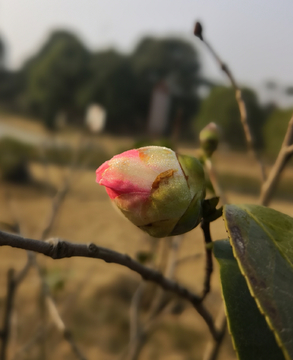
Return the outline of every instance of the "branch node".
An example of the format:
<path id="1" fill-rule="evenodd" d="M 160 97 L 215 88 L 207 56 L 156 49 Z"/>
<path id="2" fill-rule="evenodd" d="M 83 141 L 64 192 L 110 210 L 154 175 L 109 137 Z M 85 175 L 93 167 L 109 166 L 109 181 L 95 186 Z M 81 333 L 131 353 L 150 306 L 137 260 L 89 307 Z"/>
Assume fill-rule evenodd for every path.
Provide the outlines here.
<path id="1" fill-rule="evenodd" d="M 99 248 L 93 243 L 91 243 L 88 245 L 88 249 L 91 254 L 95 255 L 99 254 Z"/>
<path id="2" fill-rule="evenodd" d="M 194 30 L 194 35 L 198 37 L 199 39 L 203 41 L 202 31 L 203 32 L 202 26 L 200 22 L 196 22 Z"/>
<path id="3" fill-rule="evenodd" d="M 222 63 L 221 65 L 221 69 L 223 72 L 227 72 L 228 70 L 228 68 L 226 64 Z"/>
<path id="4" fill-rule="evenodd" d="M 132 260 L 131 257 L 127 254 L 123 255 L 125 256 L 125 260 L 129 262 L 133 261 Z"/>
<path id="5" fill-rule="evenodd" d="M 45 241 L 45 242 L 50 244 L 50 248 L 48 252 L 53 259 L 58 259 L 66 257 L 68 257 L 67 247 L 65 243 L 57 238 L 51 238 Z"/>

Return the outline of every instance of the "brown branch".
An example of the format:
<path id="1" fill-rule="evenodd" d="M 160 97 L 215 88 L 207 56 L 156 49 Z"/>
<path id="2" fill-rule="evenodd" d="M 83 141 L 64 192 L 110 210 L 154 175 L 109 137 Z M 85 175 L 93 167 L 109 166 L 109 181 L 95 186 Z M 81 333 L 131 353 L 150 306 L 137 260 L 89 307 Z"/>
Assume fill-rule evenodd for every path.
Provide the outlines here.
<path id="1" fill-rule="evenodd" d="M 195 260 L 201 257 L 202 255 L 202 253 L 197 253 L 195 254 L 183 257 L 176 261 L 176 267 L 179 266 L 183 265 L 188 262 L 191 261 Z"/>
<path id="2" fill-rule="evenodd" d="M 92 243 L 88 245 L 82 244 L 76 244 L 61 240 L 56 239 L 52 239 L 48 241 L 41 241 L 23 237 L 18 235 L 7 233 L 0 231 L 0 246 L 6 245 L 9 246 L 37 252 L 45 255 L 54 259 L 60 259 L 70 257 L 86 257 L 100 259 L 108 263 L 115 263 L 126 267 L 140 274 L 144 280 L 150 281 L 154 282 L 166 290 L 174 293 L 190 302 L 205 321 L 213 337 L 217 339 L 219 334 L 215 328 L 213 320 L 210 314 L 201 303 L 201 298 L 177 283 L 166 278 L 159 272 L 144 266 L 128 256 L 109 249 L 98 246 Z"/>
<path id="3" fill-rule="evenodd" d="M 42 286 L 43 301 L 46 305 L 53 321 L 58 330 L 62 333 L 64 338 L 69 344 L 73 352 L 79 360 L 86 360 L 85 356 L 81 352 L 75 342 L 73 338 L 72 334 L 69 329 L 67 329 L 59 313 L 55 303 L 51 295 L 49 287 L 43 275 L 42 270 L 40 266 L 37 261 L 36 255 L 37 254 L 29 250 L 27 252 L 28 258 L 27 262 L 25 266 L 15 278 L 15 288 L 23 281 L 32 266 L 36 267 Z M 44 228 L 41 234 L 41 241 L 49 234 L 51 230 L 60 208 L 69 190 L 70 184 L 71 174 L 70 174 L 64 182 L 63 187 L 57 192 L 52 201 L 52 207 L 50 215 Z M 20 233 L 20 222 L 15 220 L 19 233 Z M 72 173 L 73 168 L 72 166 L 71 172 Z"/>
<path id="4" fill-rule="evenodd" d="M 178 253 L 182 239 L 183 239 L 183 235 L 178 235 L 180 236 L 175 236 L 171 238 L 170 249 L 167 257 L 165 253 L 163 255 L 167 262 L 166 267 L 164 273 L 164 277 L 171 280 L 174 276 L 174 275 Z M 164 305 L 166 305 L 165 294 L 161 288 L 158 288 L 157 292 L 152 302 L 149 313 L 149 320 L 151 320 L 157 316 L 159 312 L 163 310 Z"/>
<path id="5" fill-rule="evenodd" d="M 27 275 L 33 264 L 35 259 L 34 258 L 34 253 L 30 252 L 27 252 L 27 261 L 25 265 L 22 270 L 21 270 L 17 276 L 15 276 L 15 281 L 17 287 L 23 280 L 24 280 Z"/>
<path id="6" fill-rule="evenodd" d="M 10 334 L 11 322 L 11 317 L 13 309 L 14 301 L 16 286 L 14 275 L 14 271 L 13 269 L 9 269 L 7 275 L 7 293 L 5 309 L 3 327 L 1 331 L 1 338 L 2 340 L 0 354 L 0 358 L 1 360 L 5 360 L 6 358 L 6 353 Z"/>
<path id="7" fill-rule="evenodd" d="M 293 115 L 289 122 L 287 130 L 280 150 L 276 160 L 266 180 L 263 184 L 261 188 L 260 201 L 259 199 L 260 204 L 265 205 L 263 206 L 268 206 L 275 191 L 281 174 L 291 157 L 293 153 Z"/>
<path id="8" fill-rule="evenodd" d="M 218 356 L 219 351 L 224 339 L 226 331 L 227 326 L 227 322 L 225 312 L 223 306 L 220 310 L 218 317 L 217 315 L 216 323 L 219 327 L 219 338 L 215 341 L 211 341 L 208 345 L 205 351 L 203 358 L 203 360 L 216 360 Z"/>
<path id="9" fill-rule="evenodd" d="M 144 324 L 139 324 L 138 317 L 138 310 L 140 299 L 142 295 L 142 289 L 140 286 L 132 299 L 131 310 L 131 320 L 130 324 L 131 334 L 129 343 L 127 347 L 127 351 L 122 355 L 122 359 L 126 357 L 129 360 L 137 360 L 143 348 L 146 343 L 152 329 L 154 327 L 169 301 L 165 298 L 165 293 L 162 288 L 158 288 L 150 305 L 148 317 Z M 168 256 L 166 256 L 166 252 L 163 253 L 163 258 L 165 266 L 164 276 L 169 279 L 172 279 L 174 274 L 178 252 L 183 236 L 177 236 L 171 238 L 170 248 Z"/>
<path id="10" fill-rule="evenodd" d="M 158 321 L 162 314 L 167 312 L 166 310 L 170 303 L 170 299 L 166 299 L 165 292 L 160 288 L 158 288 L 151 304 L 149 311 L 148 318 L 142 326 L 138 326 L 139 324 L 138 322 L 132 325 L 137 325 L 136 332 L 133 331 L 128 345 L 128 349 L 126 353 L 128 360 L 137 360 L 141 352 L 149 337 L 151 332 L 156 325 Z M 163 255 L 167 262 L 165 267 L 164 276 L 169 279 L 173 278 L 175 270 L 178 253 L 183 237 L 183 235 L 179 236 L 174 236 L 170 244 L 170 248 L 169 253 L 167 257 L 165 251 Z M 138 310 L 136 306 L 136 316 L 138 316 L 137 312 Z M 169 312 L 173 309 L 169 308 Z M 135 303 L 138 305 L 138 302 Z M 135 319 L 138 320 L 138 317 Z M 140 292 L 140 296 L 142 295 Z"/>
<path id="11" fill-rule="evenodd" d="M 77 359 L 82 360 L 86 360 L 86 358 L 81 351 L 77 345 L 70 330 L 66 328 L 65 324 L 60 315 L 57 308 L 55 303 L 49 291 L 49 289 L 47 283 L 43 280 L 42 279 L 46 294 L 45 293 L 46 304 L 48 309 L 52 320 L 57 328 L 62 334 L 64 338 L 69 344 L 73 353 L 76 355 Z"/>
<path id="12" fill-rule="evenodd" d="M 41 326 L 38 326 L 37 330 L 32 338 L 29 339 L 15 354 L 12 359 L 15 360 L 17 360 L 25 356 L 28 351 L 37 343 L 39 342 L 42 337 L 45 337 L 49 329 L 49 327 L 44 327 L 43 325 L 39 325 Z"/>
<path id="13" fill-rule="evenodd" d="M 262 181 L 264 182 L 266 178 L 265 169 L 258 152 L 255 148 L 253 139 L 247 120 L 247 113 L 245 103 L 243 100 L 242 93 L 232 73 L 228 67 L 220 58 L 213 48 L 204 38 L 202 32 L 202 27 L 200 23 L 196 23 L 195 28 L 194 34 L 204 43 L 215 59 L 219 66 L 222 71 L 226 74 L 230 81 L 235 91 L 235 95 L 239 110 L 240 114 L 240 117 L 245 136 L 247 144 L 248 149 L 254 157 L 259 165 L 260 168 Z M 200 29 L 200 31 L 197 30 Z"/>
<path id="14" fill-rule="evenodd" d="M 212 242 L 210 231 L 210 223 L 202 219 L 201 226 L 204 236 L 205 243 L 206 261 L 206 269 L 204 281 L 203 292 L 201 300 L 202 302 L 210 291 L 210 287 L 211 275 L 213 271 L 213 267 L 212 250 L 211 246 Z"/>
<path id="15" fill-rule="evenodd" d="M 75 342 L 72 334 L 70 330 L 66 328 L 65 324 L 60 315 L 56 305 L 53 299 L 48 285 L 41 268 L 36 259 L 36 255 L 37 254 L 33 253 L 34 263 L 38 271 L 39 276 L 42 284 L 43 292 L 44 299 L 50 315 L 54 323 L 58 330 L 62 333 L 64 338 L 69 344 L 73 353 L 74 353 L 79 360 L 86 360 L 86 358 L 81 351 Z M 81 148 L 81 144 L 75 152 L 73 157 L 69 175 L 66 178 L 63 185 L 56 194 L 52 200 L 52 205 L 51 212 L 46 225 L 43 230 L 41 234 L 41 240 L 43 240 L 47 237 L 51 230 L 53 226 L 59 210 L 64 201 L 67 194 L 70 188 L 71 181 L 76 164 L 77 164 L 78 154 Z"/>
<path id="16" fill-rule="evenodd" d="M 291 146 L 287 146 L 286 151 L 288 155 L 292 155 L 293 151 L 293 145 L 289 145 Z"/>
<path id="17" fill-rule="evenodd" d="M 34 254 L 33 260 L 34 258 L 34 265 L 37 269 L 39 277 L 41 282 L 42 290 L 42 299 L 56 328 L 58 329 L 71 348 L 72 352 L 74 353 L 77 359 L 82 360 L 87 360 L 86 358 L 77 345 L 71 332 L 66 326 L 60 315 L 55 302 L 52 297 L 48 284 L 45 278 L 41 268 L 36 259 L 36 254 L 29 251 L 28 254 Z"/>
<path id="18" fill-rule="evenodd" d="M 25 278 L 29 270 L 33 265 L 37 268 L 40 279 L 41 279 L 43 299 L 46 304 L 52 319 L 56 327 L 60 330 L 63 335 L 65 340 L 69 343 L 73 352 L 79 360 L 87 360 L 85 358 L 77 346 L 70 331 L 66 327 L 58 311 L 55 303 L 50 293 L 50 290 L 46 281 L 43 275 L 42 270 L 37 261 L 35 253 L 29 250 L 27 252 L 28 258 L 27 263 L 14 280 L 14 294 L 17 287 Z M 52 206 L 50 215 L 45 225 L 41 234 L 40 239 L 43 240 L 47 237 L 51 230 L 60 208 L 69 190 L 72 179 L 73 171 L 77 164 L 78 157 L 81 147 L 82 137 L 79 146 L 73 156 L 70 168 L 70 172 L 66 178 L 63 185 L 56 194 L 52 200 Z M 15 226 L 15 232 L 20 234 L 21 232 L 20 222 L 16 218 L 11 205 L 11 195 L 7 193 L 6 198 L 14 220 Z M 9 332 L 3 331 L 2 344 L 2 348 L 8 341 Z M 9 298 L 9 292 L 8 295 L 8 305 L 14 301 Z M 4 339 L 4 336 L 7 332 L 7 339 Z M 5 313 L 10 316 L 9 312 Z M 6 322 L 9 324 L 10 320 Z"/>
<path id="19" fill-rule="evenodd" d="M 224 192 L 219 184 L 217 174 L 214 167 L 212 162 L 210 158 L 206 158 L 204 164 L 206 169 L 208 173 L 209 178 L 214 189 L 215 193 L 215 195 L 220 197 L 220 200 L 222 204 L 227 204 L 228 201 L 226 196 Z"/>
<path id="20" fill-rule="evenodd" d="M 52 206 L 51 213 L 47 221 L 47 223 L 42 232 L 40 239 L 43 240 L 47 237 L 51 230 L 61 205 L 66 195 L 69 190 L 70 183 L 69 181 L 70 177 L 69 175 L 63 186 L 57 193 L 55 196 L 52 201 Z"/>
<path id="21" fill-rule="evenodd" d="M 145 286 L 145 282 L 143 280 L 139 285 L 137 289 L 132 298 L 130 308 L 130 343 L 133 343 L 135 339 L 140 332 L 139 312 L 139 308 L 141 300 Z"/>

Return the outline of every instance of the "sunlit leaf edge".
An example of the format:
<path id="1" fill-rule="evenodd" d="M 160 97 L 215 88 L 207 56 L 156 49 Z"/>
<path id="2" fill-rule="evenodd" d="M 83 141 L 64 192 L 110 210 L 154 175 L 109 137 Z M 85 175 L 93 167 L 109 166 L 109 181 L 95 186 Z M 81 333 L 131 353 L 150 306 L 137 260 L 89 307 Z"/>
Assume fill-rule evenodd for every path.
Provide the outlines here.
<path id="1" fill-rule="evenodd" d="M 223 212 L 223 217 L 226 231 L 228 235 L 228 238 L 232 248 L 233 254 L 235 258 L 236 259 L 240 270 L 246 281 L 249 290 L 251 295 L 255 300 L 258 307 L 262 315 L 264 316 L 267 323 L 269 327 L 272 331 L 273 332 L 278 345 L 282 349 L 285 359 L 286 360 L 292 360 L 292 359 L 288 353 L 281 340 L 269 317 L 262 307 L 258 299 L 255 294 L 247 276 L 237 255 L 235 249 L 233 242 L 231 239 L 231 237 L 228 226 L 226 216 L 225 217 L 227 207 L 233 207 L 237 206 L 242 209 L 246 211 L 245 205 L 224 205 Z"/>
<path id="2" fill-rule="evenodd" d="M 226 242 L 230 244 L 231 245 L 230 241 L 227 237 L 227 239 L 223 239 L 215 241 L 213 245 L 213 251 L 216 258 L 219 264 L 220 269 L 221 289 L 221 295 L 224 305 L 225 314 L 227 319 L 228 331 L 230 335 L 234 351 L 235 351 L 238 360 L 244 359 L 243 358 L 240 349 L 238 348 L 237 341 L 235 338 L 235 335 L 231 327 L 232 327 L 232 323 L 233 321 L 229 312 L 227 308 L 227 305 L 224 293 L 224 286 L 222 282 L 222 268 L 223 264 L 221 263 L 222 257 L 216 255 L 216 249 L 219 255 L 220 248 L 220 246 Z M 247 280 L 246 278 L 240 270 L 237 259 L 235 258 L 234 253 L 232 245 L 231 247 L 233 252 L 233 256 L 237 265 L 238 265 L 238 270 L 241 274 L 242 275 L 245 282 L 247 284 Z M 269 326 L 268 327 L 270 330 L 273 337 L 275 338 L 275 334 L 274 333 Z M 225 259 L 231 261 L 230 256 L 226 258 L 226 250 L 225 253 Z M 259 312 L 259 313 L 265 320 L 265 318 L 264 314 L 260 311 Z M 259 305 L 255 303 L 258 310 L 260 310 Z M 248 285 L 247 287 L 247 288 L 251 296 L 251 293 L 248 287 Z M 277 341 L 275 342 L 276 346 L 278 346 Z M 279 347 L 282 354 L 283 350 Z M 285 360 L 286 359 L 284 353 L 283 355 Z M 266 323 L 268 326 L 267 322 L 268 321 L 264 320 Z M 251 297 L 255 300 L 254 296 Z"/>

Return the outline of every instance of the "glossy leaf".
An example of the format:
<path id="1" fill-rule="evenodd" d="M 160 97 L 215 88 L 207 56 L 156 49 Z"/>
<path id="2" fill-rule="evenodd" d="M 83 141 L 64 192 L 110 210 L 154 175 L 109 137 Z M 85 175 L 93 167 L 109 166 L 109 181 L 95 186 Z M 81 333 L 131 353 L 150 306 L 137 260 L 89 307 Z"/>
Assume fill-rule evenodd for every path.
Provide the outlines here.
<path id="1" fill-rule="evenodd" d="M 254 359 L 261 360 L 285 360 L 281 350 L 278 346 L 274 337 L 273 333 L 269 328 L 264 317 L 260 312 L 253 297 L 251 296 L 244 277 L 240 271 L 236 259 L 234 258 L 231 246 L 228 240 L 221 240 L 215 242 L 213 247 L 214 253 L 220 265 L 220 273 L 223 296 L 225 303 L 229 329 L 233 340 L 233 344 L 238 356 L 242 360 L 250 360 Z"/>
<path id="2" fill-rule="evenodd" d="M 286 359 L 293 360 L 293 219 L 286 215 L 271 209 L 255 205 L 226 205 L 223 214 L 230 241 L 240 269 L 245 276 L 250 292 L 255 298 L 261 312 L 264 314 L 268 324 L 274 332 L 276 339 L 282 350 Z"/>

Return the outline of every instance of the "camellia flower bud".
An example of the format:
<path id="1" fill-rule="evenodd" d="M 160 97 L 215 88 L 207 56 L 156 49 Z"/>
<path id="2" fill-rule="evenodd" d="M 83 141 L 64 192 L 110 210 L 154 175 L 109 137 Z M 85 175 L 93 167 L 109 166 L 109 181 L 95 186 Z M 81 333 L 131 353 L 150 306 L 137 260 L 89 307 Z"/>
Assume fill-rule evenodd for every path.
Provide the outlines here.
<path id="1" fill-rule="evenodd" d="M 207 156 L 210 157 L 217 148 L 219 141 L 219 128 L 213 121 L 206 126 L 202 129 L 199 135 L 200 143 L 201 147 L 204 151 Z"/>
<path id="2" fill-rule="evenodd" d="M 202 166 L 198 160 L 192 157 L 179 155 L 170 149 L 157 146 L 149 146 L 127 151 L 115 156 L 110 160 L 101 165 L 96 171 L 96 182 L 105 187 L 109 196 L 126 217 L 134 224 L 154 237 L 163 237 L 181 234 L 191 230 L 200 222 L 202 214 L 202 202 L 205 196 L 205 178 Z"/>

